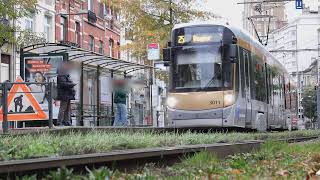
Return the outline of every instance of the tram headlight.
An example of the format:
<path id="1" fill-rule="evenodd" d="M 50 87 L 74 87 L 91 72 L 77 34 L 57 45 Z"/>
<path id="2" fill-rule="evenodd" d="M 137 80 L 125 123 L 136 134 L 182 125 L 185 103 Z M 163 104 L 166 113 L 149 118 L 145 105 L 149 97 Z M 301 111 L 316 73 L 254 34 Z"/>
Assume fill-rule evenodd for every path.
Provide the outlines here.
<path id="1" fill-rule="evenodd" d="M 228 106 L 232 105 L 235 101 L 235 99 L 234 94 L 225 94 L 224 97 L 224 106 Z"/>
<path id="2" fill-rule="evenodd" d="M 175 107 L 177 103 L 177 99 L 175 97 L 169 96 L 171 97 L 168 97 L 166 102 L 168 106 L 174 108 Z"/>

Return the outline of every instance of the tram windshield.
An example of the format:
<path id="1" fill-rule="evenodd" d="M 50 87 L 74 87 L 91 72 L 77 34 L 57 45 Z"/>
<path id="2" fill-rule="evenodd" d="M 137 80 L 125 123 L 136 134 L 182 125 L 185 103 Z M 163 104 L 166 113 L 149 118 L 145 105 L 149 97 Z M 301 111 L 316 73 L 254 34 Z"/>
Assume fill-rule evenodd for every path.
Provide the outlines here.
<path id="1" fill-rule="evenodd" d="M 231 88 L 232 82 L 232 64 L 222 62 L 222 57 L 220 47 L 222 46 L 218 45 L 192 46 L 186 46 L 175 49 L 174 52 L 173 62 L 174 62 L 172 77 L 172 87 L 174 91 L 198 91 L 219 90 Z"/>

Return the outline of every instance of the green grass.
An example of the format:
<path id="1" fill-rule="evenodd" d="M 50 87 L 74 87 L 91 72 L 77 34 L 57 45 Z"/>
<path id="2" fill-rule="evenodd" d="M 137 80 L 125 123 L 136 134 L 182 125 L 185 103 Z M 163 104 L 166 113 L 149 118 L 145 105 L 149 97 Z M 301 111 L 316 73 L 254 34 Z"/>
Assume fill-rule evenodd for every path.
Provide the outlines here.
<path id="1" fill-rule="evenodd" d="M 211 154 L 207 152 L 201 152 L 187 158 L 180 163 L 170 167 L 156 167 L 153 165 L 147 165 L 145 168 L 128 173 L 122 172 L 116 170 L 112 171 L 104 167 L 97 169 L 86 169 L 86 171 L 79 174 L 75 173 L 70 170 L 62 168 L 57 171 L 53 171 L 46 177 L 49 179 L 111 179 L 138 180 L 156 180 L 160 179 L 173 180 L 186 180 L 203 179 L 207 180 L 216 179 L 226 180 L 231 179 L 273 179 L 277 180 L 286 179 L 316 179 L 315 174 L 320 168 L 320 141 L 308 144 L 289 144 L 270 141 L 263 145 L 261 149 L 255 152 L 235 155 L 222 160 L 217 159 L 214 154 Z M 34 176 L 24 177 L 25 178 L 37 178 L 35 174 Z"/>
<path id="2" fill-rule="evenodd" d="M 64 134 L 43 133 L 30 135 L 14 136 L 2 136 L 0 140 L 0 160 L 2 161 L 16 159 L 20 159 L 44 157 L 55 157 L 59 156 L 83 154 L 103 152 L 108 152 L 112 150 L 134 149 L 139 148 L 163 147 L 199 144 L 207 144 L 219 142 L 237 142 L 247 140 L 268 140 L 281 139 L 293 137 L 320 135 L 320 131 L 309 130 L 307 131 L 283 132 L 277 133 L 190 133 L 190 132 L 181 134 L 167 133 L 146 133 L 140 132 L 136 133 L 130 132 L 111 132 L 93 131 L 86 133 L 80 133 L 72 132 Z"/>

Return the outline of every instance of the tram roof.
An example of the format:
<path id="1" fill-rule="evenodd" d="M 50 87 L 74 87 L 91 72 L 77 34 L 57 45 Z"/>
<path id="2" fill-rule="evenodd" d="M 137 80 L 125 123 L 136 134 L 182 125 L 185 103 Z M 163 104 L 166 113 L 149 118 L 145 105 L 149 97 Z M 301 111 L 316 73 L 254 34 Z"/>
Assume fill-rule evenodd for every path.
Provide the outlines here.
<path id="1" fill-rule="evenodd" d="M 174 26 L 173 30 L 186 27 L 197 26 L 214 25 L 218 25 L 223 26 L 230 29 L 236 36 L 238 38 L 240 38 L 251 44 L 256 48 L 265 54 L 265 56 L 270 57 L 268 58 L 272 60 L 272 62 L 268 62 L 275 65 L 279 68 L 286 73 L 288 73 L 288 72 L 282 64 L 258 41 L 254 38 L 246 31 L 242 29 L 235 26 L 229 24 L 225 22 L 219 21 L 200 21 L 202 22 L 198 22 L 184 23 L 178 24 Z"/>
<path id="2" fill-rule="evenodd" d="M 144 69 L 150 69 L 154 67 L 145 65 L 114 58 L 101 54 L 70 45 L 61 43 L 43 43 L 41 44 L 37 44 L 24 47 L 22 53 L 27 54 L 33 54 L 37 55 L 46 54 L 63 53 L 68 55 L 68 60 L 76 62 L 83 63 L 83 65 L 92 66 L 103 68 L 110 70 L 119 71 L 129 73 L 139 70 Z"/>

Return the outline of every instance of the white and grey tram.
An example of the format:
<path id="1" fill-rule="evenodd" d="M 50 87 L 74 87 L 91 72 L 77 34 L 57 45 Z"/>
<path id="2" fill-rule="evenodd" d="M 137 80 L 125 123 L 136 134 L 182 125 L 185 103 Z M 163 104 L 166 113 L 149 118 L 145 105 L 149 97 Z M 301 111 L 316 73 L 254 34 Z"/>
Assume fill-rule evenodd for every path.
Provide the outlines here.
<path id="1" fill-rule="evenodd" d="M 167 126 L 172 127 L 235 127 L 256 129 L 261 131 L 274 128 L 287 129 L 291 124 L 291 120 L 297 116 L 297 99 L 294 83 L 285 69 L 265 47 L 238 28 L 227 25 L 210 22 L 203 22 L 201 23 L 189 23 L 176 25 L 172 31 L 171 41 L 168 43 L 168 47 L 164 49 L 164 59 L 170 66 L 170 81 L 169 94 L 167 99 L 168 119 Z"/>

